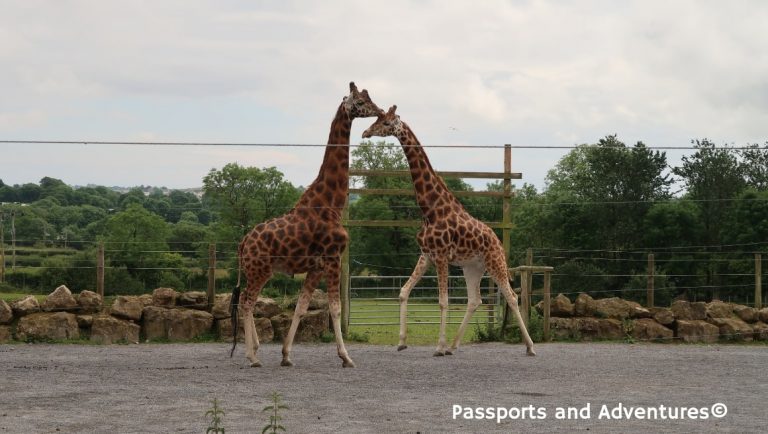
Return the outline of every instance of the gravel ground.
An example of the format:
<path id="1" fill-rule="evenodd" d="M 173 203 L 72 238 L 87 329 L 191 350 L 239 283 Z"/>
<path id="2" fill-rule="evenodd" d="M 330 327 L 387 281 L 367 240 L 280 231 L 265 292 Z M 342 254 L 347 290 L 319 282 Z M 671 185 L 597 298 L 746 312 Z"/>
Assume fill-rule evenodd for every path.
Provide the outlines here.
<path id="1" fill-rule="evenodd" d="M 157 344 L 98 346 L 78 345 L 0 345 L 0 432 L 29 433 L 56 432 L 163 432 L 206 432 L 207 422 L 204 415 L 216 397 L 226 413 L 223 420 L 227 433 L 261 432 L 269 417 L 261 411 L 273 390 L 281 393 L 288 408 L 282 414 L 287 431 L 296 433 L 573 432 L 765 432 L 768 417 L 766 413 L 768 346 L 643 344 L 537 344 L 538 357 L 524 357 L 524 346 L 492 343 L 463 346 L 455 356 L 432 357 L 433 347 L 413 347 L 398 353 L 394 347 L 351 344 L 347 347 L 358 368 L 342 369 L 333 344 L 295 344 L 292 368 L 279 367 L 281 346 L 268 343 L 259 350 L 263 368 L 248 368 L 241 343 L 234 359 L 229 358 L 229 344 Z M 453 418 L 454 408 L 479 416 L 474 408 L 503 407 L 515 418 L 502 420 Z M 600 419 L 601 410 L 618 415 L 618 406 L 654 408 L 658 418 Z M 580 409 L 582 420 L 557 419 L 558 407 Z M 716 403 L 726 404 L 728 413 L 720 419 L 709 415 Z M 684 412 L 685 419 L 669 420 L 662 405 Z M 691 419 L 697 412 L 700 417 L 707 413 L 708 419 Z M 678 410 L 690 406 L 698 410 Z"/>

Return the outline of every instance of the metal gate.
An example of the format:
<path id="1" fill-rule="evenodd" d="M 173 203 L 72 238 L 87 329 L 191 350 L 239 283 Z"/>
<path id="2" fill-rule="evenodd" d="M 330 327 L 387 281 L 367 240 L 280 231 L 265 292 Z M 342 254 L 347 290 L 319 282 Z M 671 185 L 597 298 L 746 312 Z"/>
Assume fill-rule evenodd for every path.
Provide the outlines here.
<path id="1" fill-rule="evenodd" d="M 401 287 L 407 282 L 409 276 L 350 276 L 350 304 L 349 327 L 374 325 L 378 326 L 399 325 L 399 295 Z M 411 292 L 408 302 L 408 325 L 428 325 L 439 324 L 440 318 L 437 277 L 424 275 Z M 449 306 L 447 320 L 449 324 L 460 324 L 466 312 L 467 297 L 466 286 L 463 276 L 449 276 L 448 283 Z M 475 323 L 479 321 L 492 323 L 498 320 L 499 293 L 488 276 L 484 276 L 481 282 L 481 292 L 483 303 L 476 311 L 471 322 Z"/>

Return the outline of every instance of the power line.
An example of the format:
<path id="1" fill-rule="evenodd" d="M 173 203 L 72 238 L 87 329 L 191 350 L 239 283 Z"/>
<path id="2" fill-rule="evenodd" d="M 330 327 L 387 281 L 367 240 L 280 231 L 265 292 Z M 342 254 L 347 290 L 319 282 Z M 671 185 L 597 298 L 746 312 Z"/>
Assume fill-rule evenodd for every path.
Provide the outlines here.
<path id="1" fill-rule="evenodd" d="M 237 142 L 162 142 L 140 141 L 100 141 L 78 140 L 9 140 L 0 140 L 0 144 L 54 144 L 77 145 L 115 145 L 138 146 L 232 146 L 255 147 L 298 147 L 302 148 L 313 147 L 343 146 L 358 147 L 363 145 L 357 144 L 332 144 L 310 143 L 259 143 Z M 690 145 L 686 146 L 646 146 L 642 148 L 626 147 L 609 147 L 597 145 L 509 145 L 513 149 L 568 149 L 587 148 L 616 149 L 681 150 L 711 149 L 716 150 L 768 150 L 768 146 L 714 146 L 704 148 Z M 479 148 L 498 149 L 503 148 L 507 145 L 419 145 L 424 148 Z"/>

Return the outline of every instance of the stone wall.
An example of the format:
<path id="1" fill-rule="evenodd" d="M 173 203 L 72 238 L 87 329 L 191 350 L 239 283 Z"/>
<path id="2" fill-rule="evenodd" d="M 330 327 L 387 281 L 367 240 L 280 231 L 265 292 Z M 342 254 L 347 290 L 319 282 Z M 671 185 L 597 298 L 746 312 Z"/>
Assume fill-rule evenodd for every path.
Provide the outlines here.
<path id="1" fill-rule="evenodd" d="M 732 341 L 747 342 L 755 340 L 768 341 L 768 307 L 758 310 L 751 307 L 715 301 L 709 303 L 678 300 L 672 303 L 670 308 L 657 307 L 646 309 L 637 303 L 616 298 L 594 299 L 583 292 L 573 301 L 561 293 L 551 301 L 550 312 L 550 324 L 551 336 L 556 340 L 606 340 L 629 339 L 644 341 L 673 341 L 714 343 L 720 341 Z M 543 313 L 543 302 L 535 305 L 539 313 Z"/>
<path id="2" fill-rule="evenodd" d="M 170 288 L 157 288 L 152 293 L 140 296 L 118 296 L 110 307 L 106 307 L 98 294 L 86 290 L 76 296 L 65 286 L 61 286 L 39 303 L 33 295 L 10 303 L 0 300 L 0 344 L 14 339 L 20 341 L 48 341 L 86 339 L 98 343 L 135 343 L 150 341 L 183 341 L 213 337 L 232 342 L 232 332 L 230 310 L 231 294 L 220 294 L 216 296 L 212 312 L 207 311 L 207 294 L 203 292 L 178 292 Z M 260 297 L 254 311 L 255 321 L 260 341 L 265 342 L 281 339 L 290 326 L 292 320 L 293 306 L 288 306 L 285 313 L 274 299 Z M 320 290 L 315 290 L 309 312 L 302 318 L 297 332 L 296 341 L 316 340 L 329 329 L 327 296 Z M 242 314 L 239 320 L 240 328 L 238 336 L 241 341 L 244 336 Z"/>

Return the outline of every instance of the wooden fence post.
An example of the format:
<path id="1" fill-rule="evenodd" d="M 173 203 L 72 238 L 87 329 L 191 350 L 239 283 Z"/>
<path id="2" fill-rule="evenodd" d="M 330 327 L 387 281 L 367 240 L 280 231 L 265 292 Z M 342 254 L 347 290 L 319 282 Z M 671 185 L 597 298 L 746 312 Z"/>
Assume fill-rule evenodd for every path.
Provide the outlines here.
<path id="1" fill-rule="evenodd" d="M 755 309 L 762 309 L 762 256 L 760 253 L 756 253 L 755 256 Z"/>
<path id="2" fill-rule="evenodd" d="M 103 299 L 104 295 L 105 266 L 104 249 L 104 243 L 99 241 L 97 250 L 96 273 L 96 291 Z"/>
<path id="3" fill-rule="evenodd" d="M 526 270 L 522 270 L 520 276 L 521 274 L 521 292 L 520 309 L 523 321 L 526 327 L 528 326 L 530 313 L 529 308 L 530 303 L 526 302 L 526 300 L 530 300 L 529 286 L 529 282 L 532 277 L 530 271 Z"/>
<path id="4" fill-rule="evenodd" d="M 528 270 L 520 275 L 522 280 L 522 276 L 526 276 L 525 284 L 521 281 L 522 292 L 524 291 L 523 301 L 524 307 L 524 320 L 527 327 L 530 319 L 532 290 L 533 286 L 533 271 Z M 526 251 L 526 261 L 525 265 L 529 266 L 533 266 L 533 249 L 529 247 Z"/>
<path id="5" fill-rule="evenodd" d="M 5 261 L 4 238 L 4 213 L 0 209 L 0 283 L 4 282 L 5 270 Z"/>
<path id="6" fill-rule="evenodd" d="M 545 342 L 550 340 L 550 319 L 551 297 L 551 271 L 544 271 L 543 304 L 543 322 L 544 320 L 543 329 L 543 338 Z"/>
<path id="7" fill-rule="evenodd" d="M 209 261 L 208 274 L 207 297 L 207 309 L 210 313 L 213 308 L 215 300 L 215 281 L 216 259 L 216 243 L 209 243 Z"/>
<path id="8" fill-rule="evenodd" d="M 341 316 L 341 329 L 344 336 L 348 335 L 349 324 L 350 320 L 350 277 L 349 254 L 349 241 L 342 254 L 341 261 L 340 290 Z M 342 212 L 342 223 L 346 226 L 349 219 L 349 202 L 347 198 L 347 202 Z"/>
<path id="9" fill-rule="evenodd" d="M 655 259 L 653 253 L 648 253 L 648 261 L 647 265 L 648 269 L 647 274 L 647 308 L 654 307 L 654 295 L 655 287 L 654 289 L 655 273 Z"/>

